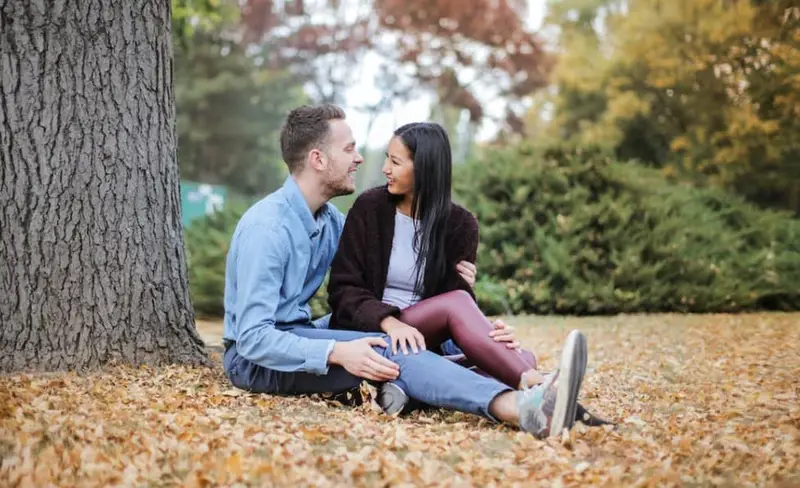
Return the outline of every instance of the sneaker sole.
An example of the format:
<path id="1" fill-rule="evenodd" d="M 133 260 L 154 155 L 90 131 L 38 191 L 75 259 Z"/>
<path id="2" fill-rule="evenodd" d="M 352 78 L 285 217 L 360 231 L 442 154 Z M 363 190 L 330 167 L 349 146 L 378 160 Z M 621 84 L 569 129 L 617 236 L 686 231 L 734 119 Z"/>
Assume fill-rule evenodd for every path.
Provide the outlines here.
<path id="1" fill-rule="evenodd" d="M 578 330 L 574 330 L 568 335 L 561 357 L 559 367 L 559 374 L 556 400 L 549 432 L 550 437 L 560 436 L 564 428 L 570 429 L 574 425 L 577 406 L 578 396 L 585 372 L 587 363 L 587 351 L 586 340 L 583 334 Z"/>
<path id="2" fill-rule="evenodd" d="M 403 412 L 403 411 L 408 404 L 410 399 L 402 389 L 393 383 L 384 383 L 380 389 L 377 402 L 386 414 L 391 415 L 398 415 Z"/>

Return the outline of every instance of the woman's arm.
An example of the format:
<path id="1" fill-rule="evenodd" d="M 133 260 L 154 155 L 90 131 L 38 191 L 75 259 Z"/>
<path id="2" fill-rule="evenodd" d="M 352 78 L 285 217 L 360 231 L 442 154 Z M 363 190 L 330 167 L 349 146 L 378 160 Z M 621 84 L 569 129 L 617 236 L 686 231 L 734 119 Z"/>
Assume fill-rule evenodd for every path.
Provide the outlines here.
<path id="1" fill-rule="evenodd" d="M 465 209 L 457 207 L 460 215 L 460 225 L 455 226 L 453 230 L 448 237 L 447 249 L 449 249 L 447 257 L 448 265 L 452 268 L 448 272 L 445 288 L 442 293 L 459 289 L 467 291 L 474 299 L 475 295 L 471 285 L 462 277 L 457 268 L 459 262 L 464 261 L 475 264 L 477 257 L 477 250 L 479 243 L 479 228 L 477 220 L 472 214 Z"/>
<path id="2" fill-rule="evenodd" d="M 367 242 L 366 227 L 363 216 L 356 203 L 348 214 L 343 230 L 338 250 L 332 264 L 328 287 L 329 304 L 332 310 L 333 318 L 331 322 L 335 328 L 343 328 L 368 332 L 382 332 L 380 324 L 383 319 L 389 316 L 399 316 L 400 309 L 382 302 L 370 288 L 367 279 L 368 275 L 366 253 L 377 252 L 377 248 Z"/>

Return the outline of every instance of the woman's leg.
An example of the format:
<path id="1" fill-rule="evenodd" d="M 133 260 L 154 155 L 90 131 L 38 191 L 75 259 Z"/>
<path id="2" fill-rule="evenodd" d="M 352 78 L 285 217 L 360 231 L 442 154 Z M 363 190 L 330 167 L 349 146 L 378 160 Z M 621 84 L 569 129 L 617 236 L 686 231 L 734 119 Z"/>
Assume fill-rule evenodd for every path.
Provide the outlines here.
<path id="1" fill-rule="evenodd" d="M 510 349 L 503 343 L 496 342 L 488 334 L 494 327 L 480 310 L 470 295 L 463 291 L 453 291 L 424 300 L 404 310 L 399 318 L 403 322 L 418 329 L 425 336 L 426 344 L 429 348 L 437 347 L 448 339 L 452 338 L 469 359 L 479 368 L 512 388 L 518 388 L 524 374 L 536 367 L 529 362 L 534 356 Z"/>

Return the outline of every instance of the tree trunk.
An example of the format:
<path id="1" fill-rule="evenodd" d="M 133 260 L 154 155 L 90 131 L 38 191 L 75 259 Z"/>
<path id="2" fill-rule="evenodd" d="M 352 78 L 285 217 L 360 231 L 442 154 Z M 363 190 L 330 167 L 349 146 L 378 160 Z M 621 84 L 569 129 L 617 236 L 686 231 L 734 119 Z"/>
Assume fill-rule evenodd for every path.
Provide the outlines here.
<path id="1" fill-rule="evenodd" d="M 113 361 L 133 364 L 204 363 L 208 360 L 194 325 L 194 315 L 189 298 L 181 222 L 170 39 L 170 0 L 0 0 L 0 371 L 86 369 Z"/>

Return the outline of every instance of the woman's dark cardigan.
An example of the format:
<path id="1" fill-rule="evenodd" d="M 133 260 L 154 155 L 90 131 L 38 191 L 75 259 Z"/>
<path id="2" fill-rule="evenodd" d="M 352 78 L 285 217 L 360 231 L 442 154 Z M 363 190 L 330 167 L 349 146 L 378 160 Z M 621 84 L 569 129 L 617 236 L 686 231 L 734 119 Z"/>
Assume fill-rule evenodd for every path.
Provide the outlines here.
<path id="1" fill-rule="evenodd" d="M 332 309 L 330 328 L 377 332 L 381 332 L 380 323 L 387 316 L 400 316 L 400 308 L 381 302 L 386 282 L 394 232 L 396 205 L 386 187 L 382 186 L 367 191 L 360 195 L 348 213 L 337 253 L 332 264 L 328 288 L 329 302 Z M 452 204 L 445 236 L 445 250 L 448 271 L 443 284 L 432 296 L 455 290 L 465 290 L 475 299 L 474 292 L 457 272 L 456 266 L 461 260 L 475 263 L 479 238 L 479 230 L 476 218 L 462 206 Z"/>

